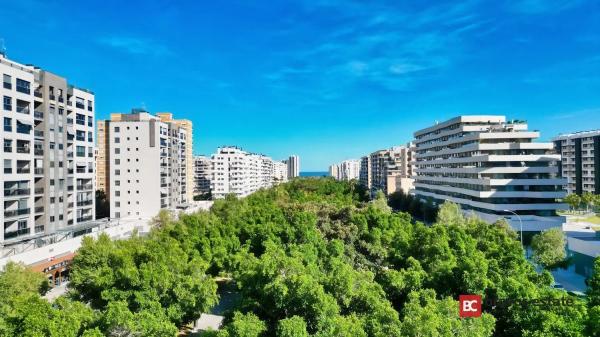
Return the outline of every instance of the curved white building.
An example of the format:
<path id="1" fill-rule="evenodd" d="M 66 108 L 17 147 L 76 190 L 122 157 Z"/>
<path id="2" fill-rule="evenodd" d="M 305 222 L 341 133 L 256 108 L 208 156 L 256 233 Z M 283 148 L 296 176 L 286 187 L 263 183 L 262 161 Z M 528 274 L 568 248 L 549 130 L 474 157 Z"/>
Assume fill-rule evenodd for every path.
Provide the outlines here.
<path id="1" fill-rule="evenodd" d="M 421 130 L 414 133 L 415 141 L 415 194 L 424 198 L 430 197 L 436 202 L 447 200 L 459 203 L 464 211 L 471 211 L 488 222 L 492 222 L 500 218 L 506 218 L 516 230 L 520 228 L 519 218 L 510 212 L 518 214 L 523 224 L 523 231 L 538 231 L 563 225 L 564 217 L 557 216 L 556 210 L 568 208 L 557 200 L 567 195 L 563 188 L 567 181 L 559 176 L 558 164 L 561 159 L 560 154 L 553 154 L 553 143 L 537 143 L 533 141 L 541 135 L 536 131 L 529 131 L 526 123 L 522 121 L 506 121 L 504 116 L 460 116 Z"/>

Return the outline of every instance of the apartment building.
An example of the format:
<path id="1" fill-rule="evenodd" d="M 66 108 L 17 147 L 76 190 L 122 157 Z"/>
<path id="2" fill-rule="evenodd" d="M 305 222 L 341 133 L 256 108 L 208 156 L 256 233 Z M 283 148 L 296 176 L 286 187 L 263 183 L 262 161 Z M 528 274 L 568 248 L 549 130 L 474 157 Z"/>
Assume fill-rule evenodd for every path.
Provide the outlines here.
<path id="1" fill-rule="evenodd" d="M 354 179 L 358 180 L 360 176 L 361 160 L 356 160 L 353 159 L 349 160 L 345 160 L 338 164 L 330 165 L 330 176 L 334 177 L 337 180 L 349 181 Z"/>
<path id="2" fill-rule="evenodd" d="M 584 131 L 561 135 L 553 139 L 556 152 L 560 154 L 562 158 L 559 167 L 559 174 L 563 177 L 567 179 L 566 189 L 568 193 L 575 193 L 580 195 L 585 192 L 600 194 L 600 130 L 595 130 L 591 131 Z"/>
<path id="3" fill-rule="evenodd" d="M 269 157 L 244 151 L 240 148 L 231 146 L 217 148 L 217 152 L 211 156 L 212 168 L 211 190 L 213 198 L 218 199 L 223 198 L 229 194 L 234 194 L 239 197 L 244 197 L 256 191 L 261 188 L 267 188 L 273 186 L 276 182 L 283 177 L 280 171 L 283 167 Z"/>
<path id="4" fill-rule="evenodd" d="M 291 179 L 299 176 L 300 168 L 300 161 L 299 156 L 295 155 L 291 155 L 286 161 L 288 173 L 287 172 L 288 178 L 289 179 Z"/>
<path id="5" fill-rule="evenodd" d="M 2 152 L 4 192 L 0 196 L 4 209 L 0 216 L 4 226 L 0 234 L 0 244 L 9 244 L 53 233 L 68 228 L 83 228 L 85 224 L 95 219 L 94 176 L 94 93 L 70 85 L 65 78 L 33 66 L 26 66 L 13 61 L 0 54 L 0 71 L 3 81 L 0 93 L 3 99 L 3 122 L 2 137 L 4 146 Z"/>
<path id="6" fill-rule="evenodd" d="M 376 191 L 380 190 L 388 194 L 401 190 L 407 194 L 412 188 L 412 146 L 410 143 L 405 146 L 398 146 L 387 149 L 376 151 L 369 155 L 370 169 L 370 189 L 373 195 Z"/>
<path id="7" fill-rule="evenodd" d="M 211 158 L 206 156 L 194 156 L 194 194 L 197 195 L 204 195 L 210 193 L 211 191 L 212 165 Z"/>
<path id="8" fill-rule="evenodd" d="M 284 183 L 288 181 L 288 178 L 287 165 L 285 162 L 281 161 L 274 161 L 273 163 L 273 167 L 274 183 Z"/>
<path id="9" fill-rule="evenodd" d="M 361 157 L 360 163 L 359 180 L 359 184 L 360 184 L 365 187 L 369 190 L 371 189 L 371 181 L 372 177 L 371 172 L 371 157 L 369 155 Z"/>
<path id="10" fill-rule="evenodd" d="M 172 113 L 168 112 L 160 112 L 155 114 L 160 118 L 162 122 L 169 123 L 184 129 L 186 133 L 185 152 L 186 167 L 191 169 L 186 170 L 186 182 L 187 192 L 186 190 L 188 200 L 193 200 L 194 190 L 194 172 L 192 169 L 194 165 L 193 146 L 193 124 L 190 120 L 184 119 L 174 119 Z"/>
<path id="11" fill-rule="evenodd" d="M 104 165 L 104 182 L 110 205 L 111 218 L 136 219 L 146 219 L 154 217 L 161 208 L 173 209 L 182 208 L 190 203 L 188 187 L 187 144 L 188 129 L 175 122 L 163 121 L 159 116 L 154 116 L 143 109 L 132 109 L 131 113 L 113 113 L 110 120 L 102 121 L 104 141 L 99 143 L 98 157 L 105 159 L 99 161 L 98 166 Z"/>
<path id="12" fill-rule="evenodd" d="M 560 160 L 560 154 L 553 154 L 553 143 L 543 143 L 533 142 L 541 135 L 536 131 L 528 131 L 528 125 L 523 121 L 506 121 L 505 116 L 460 116 L 415 132 L 415 194 L 422 198 L 430 198 L 437 203 L 447 200 L 460 204 L 462 209 L 467 212 L 473 212 L 486 221 L 493 222 L 500 218 L 506 218 L 515 229 L 519 230 L 521 222 L 524 231 L 538 231 L 562 225 L 564 218 L 557 215 L 556 211 L 568 208 L 557 200 L 567 195 L 563 188 L 567 180 L 559 177 L 558 164 Z"/>

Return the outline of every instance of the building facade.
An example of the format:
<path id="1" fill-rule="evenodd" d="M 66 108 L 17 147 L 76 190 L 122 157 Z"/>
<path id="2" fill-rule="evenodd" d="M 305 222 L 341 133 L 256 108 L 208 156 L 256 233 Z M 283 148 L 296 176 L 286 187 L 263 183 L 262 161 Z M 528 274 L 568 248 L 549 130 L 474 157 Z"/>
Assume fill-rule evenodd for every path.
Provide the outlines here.
<path id="1" fill-rule="evenodd" d="M 99 148 L 98 158 L 107 158 L 103 161 L 99 161 L 98 166 L 104 165 L 105 179 L 110 207 L 111 218 L 138 219 L 148 219 L 156 215 L 158 210 L 183 208 L 191 201 L 188 197 L 187 137 L 188 131 L 178 123 L 166 122 L 142 109 L 133 109 L 130 114 L 115 113 L 111 114 L 111 119 L 103 122 L 104 134 L 104 146 Z"/>
<path id="2" fill-rule="evenodd" d="M 263 155 L 247 152 L 237 147 L 229 146 L 217 148 L 217 152 L 211 156 L 212 169 L 211 188 L 213 199 L 219 199 L 224 198 L 229 194 L 233 194 L 239 197 L 244 197 L 256 191 L 261 188 L 268 188 L 281 181 L 288 180 L 281 172 L 283 166 L 274 161 L 269 157 Z"/>
<path id="3" fill-rule="evenodd" d="M 195 188 L 194 193 L 196 195 L 205 195 L 211 193 L 211 189 L 212 167 L 211 158 L 206 156 L 194 156 L 194 184 Z"/>
<path id="4" fill-rule="evenodd" d="M 566 180 L 559 177 L 558 166 L 560 155 L 553 153 L 553 144 L 533 142 L 540 134 L 536 131 L 529 131 L 526 123 L 522 121 L 506 121 L 505 116 L 460 116 L 415 132 L 415 194 L 422 198 L 431 198 L 436 204 L 448 200 L 459 204 L 464 211 L 472 212 L 486 221 L 493 222 L 501 218 L 506 218 L 513 227 L 519 230 L 521 223 L 524 231 L 538 231 L 563 225 L 564 218 L 557 215 L 556 210 L 567 209 L 566 205 L 559 202 L 566 194 L 563 188 Z M 519 215 L 514 217 L 513 212 Z"/>
<path id="5" fill-rule="evenodd" d="M 2 137 L 4 146 L 2 152 L 4 192 L 0 195 L 4 210 L 0 215 L 4 226 L 0 234 L 0 244 L 7 244 L 57 232 L 64 229 L 82 226 L 95 219 L 94 172 L 94 94 L 87 90 L 74 87 L 64 78 L 33 66 L 25 66 L 10 60 L 0 53 L 0 73 L 3 79 L 0 95 L 3 99 L 3 122 Z"/>
<path id="6" fill-rule="evenodd" d="M 361 160 L 356 160 L 353 159 L 349 160 L 345 160 L 338 164 L 331 165 L 329 169 L 330 176 L 334 177 L 337 180 L 349 181 L 352 180 L 357 180 L 360 178 Z"/>
<path id="7" fill-rule="evenodd" d="M 273 162 L 274 168 L 273 166 L 274 174 L 274 182 L 277 183 L 284 183 L 288 181 L 288 178 L 287 165 L 285 162 L 281 161 L 275 161 Z"/>
<path id="8" fill-rule="evenodd" d="M 370 189 L 373 195 L 376 191 L 380 190 L 388 194 L 401 190 L 407 194 L 412 187 L 412 148 L 410 143 L 405 146 L 398 146 L 387 149 L 374 152 L 369 155 L 370 171 Z"/>
<path id="9" fill-rule="evenodd" d="M 553 139 L 556 151 L 560 154 L 562 158 L 559 167 L 559 171 L 561 176 L 567 179 L 567 183 L 566 188 L 568 193 L 575 193 L 580 195 L 585 192 L 600 194 L 600 130 L 593 130 L 561 135 Z"/>
<path id="10" fill-rule="evenodd" d="M 291 155 L 286 161 L 288 173 L 288 179 L 291 179 L 299 176 L 300 168 L 300 160 L 299 156 L 295 155 Z"/>
<path id="11" fill-rule="evenodd" d="M 360 162 L 359 181 L 360 184 L 365 187 L 369 190 L 371 189 L 371 157 L 368 155 L 362 157 Z"/>
<path id="12" fill-rule="evenodd" d="M 160 118 L 162 122 L 170 124 L 185 130 L 186 134 L 185 150 L 185 154 L 186 168 L 190 168 L 186 170 L 186 184 L 187 192 L 186 190 L 188 200 L 193 200 L 194 190 L 194 172 L 192 168 L 194 167 L 193 144 L 193 124 L 190 120 L 184 119 L 174 119 L 172 113 L 168 112 L 161 112 L 156 114 Z"/>

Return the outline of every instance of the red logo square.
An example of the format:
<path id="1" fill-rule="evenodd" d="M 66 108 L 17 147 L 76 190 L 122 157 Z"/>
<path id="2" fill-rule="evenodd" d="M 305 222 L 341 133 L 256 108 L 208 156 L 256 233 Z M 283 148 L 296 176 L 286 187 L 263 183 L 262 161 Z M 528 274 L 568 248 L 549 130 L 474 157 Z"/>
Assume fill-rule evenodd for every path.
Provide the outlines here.
<path id="1" fill-rule="evenodd" d="M 482 305 L 482 297 L 478 295 L 459 295 L 459 315 L 461 318 L 468 317 L 480 317 L 482 313 L 481 309 Z"/>

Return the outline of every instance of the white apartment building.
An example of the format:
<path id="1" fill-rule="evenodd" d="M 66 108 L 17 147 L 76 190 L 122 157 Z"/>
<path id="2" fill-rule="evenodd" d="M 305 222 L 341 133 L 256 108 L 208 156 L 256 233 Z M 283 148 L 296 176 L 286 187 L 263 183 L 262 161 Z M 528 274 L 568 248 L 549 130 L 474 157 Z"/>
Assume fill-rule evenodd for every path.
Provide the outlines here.
<path id="1" fill-rule="evenodd" d="M 371 157 L 369 155 L 361 157 L 360 165 L 359 180 L 360 184 L 365 187 L 369 190 L 371 189 L 371 181 L 372 177 L 371 172 Z"/>
<path id="2" fill-rule="evenodd" d="M 299 176 L 300 168 L 300 160 L 299 156 L 295 155 L 291 155 L 286 161 L 288 173 L 287 172 L 288 178 L 289 179 L 291 179 Z"/>
<path id="3" fill-rule="evenodd" d="M 194 194 L 199 195 L 207 194 L 211 192 L 212 165 L 211 158 L 206 156 L 194 156 Z"/>
<path id="4" fill-rule="evenodd" d="M 142 109 L 133 109 L 130 114 L 115 113 L 111 115 L 111 119 L 103 122 L 104 129 L 103 140 L 104 147 L 99 147 L 99 157 L 104 158 L 104 170 L 108 187 L 107 196 L 110 202 L 110 210 L 111 218 L 135 219 L 147 219 L 156 215 L 162 208 L 173 209 L 182 208 L 190 204 L 188 188 L 194 188 L 188 185 L 187 162 L 187 129 L 178 123 L 166 122 Z M 97 165 L 103 165 L 102 161 Z"/>
<path id="5" fill-rule="evenodd" d="M 559 154 L 553 154 L 553 144 L 533 142 L 541 135 L 536 131 L 529 131 L 526 123 L 522 121 L 506 121 L 505 116 L 460 116 L 415 132 L 415 194 L 423 198 L 430 198 L 437 202 L 448 200 L 459 204 L 464 211 L 473 212 L 486 221 L 493 222 L 500 218 L 506 218 L 515 229 L 519 230 L 521 222 L 524 231 L 538 231 L 562 225 L 564 218 L 557 215 L 555 211 L 568 208 L 557 200 L 567 195 L 563 188 L 567 180 L 558 177 Z"/>
<path id="6" fill-rule="evenodd" d="M 213 154 L 211 158 L 212 168 L 211 191 L 214 199 L 219 199 L 223 198 L 229 194 L 234 194 L 239 197 L 244 197 L 256 191 L 261 188 L 267 188 L 272 186 L 280 179 L 288 180 L 281 173 L 282 166 L 266 156 L 247 152 L 237 147 L 228 146 L 217 149 L 217 153 Z"/>
<path id="7" fill-rule="evenodd" d="M 337 180 L 349 181 L 354 179 L 358 180 L 360 178 L 361 160 L 350 159 L 352 160 L 345 160 L 338 164 L 330 165 L 330 176 L 334 177 Z"/>
<path id="8" fill-rule="evenodd" d="M 274 161 L 273 163 L 273 167 L 274 183 L 284 183 L 288 181 L 288 178 L 287 165 L 285 162 L 281 161 Z"/>
<path id="9" fill-rule="evenodd" d="M 0 53 L 0 72 L 3 82 L 0 92 L 2 97 L 3 127 L 1 131 L 4 147 L 1 153 L 3 166 L 2 181 L 5 190 L 0 196 L 4 211 L 0 213 L 0 219 L 4 226 L 0 233 L 0 245 L 7 245 L 72 228 L 82 228 L 95 217 L 94 176 L 94 94 L 87 90 L 74 87 L 68 84 L 66 79 L 36 67 L 23 65 L 10 60 Z"/>
<path id="10" fill-rule="evenodd" d="M 595 130 L 591 131 L 584 131 L 561 135 L 553 139 L 556 151 L 561 155 L 562 159 L 558 169 L 561 176 L 567 179 L 567 184 L 566 188 L 568 193 L 575 193 L 580 195 L 585 192 L 600 194 L 600 130 Z"/>

